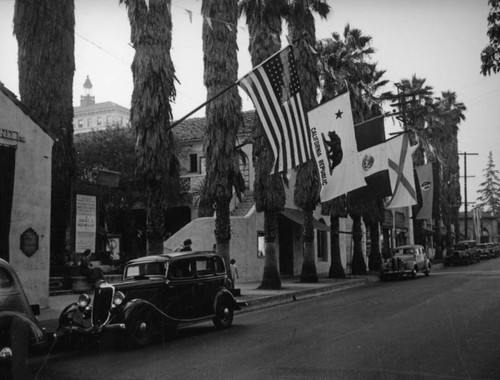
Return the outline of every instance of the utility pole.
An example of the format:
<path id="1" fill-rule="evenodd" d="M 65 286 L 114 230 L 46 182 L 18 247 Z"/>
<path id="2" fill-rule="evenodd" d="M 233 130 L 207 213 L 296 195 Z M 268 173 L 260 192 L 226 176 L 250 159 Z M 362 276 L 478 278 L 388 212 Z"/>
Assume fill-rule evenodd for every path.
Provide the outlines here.
<path id="1" fill-rule="evenodd" d="M 468 240 L 468 223 L 467 206 L 468 202 L 467 201 L 467 177 L 468 179 L 467 172 L 467 156 L 474 155 L 478 155 L 478 153 L 472 153 L 464 152 L 462 153 L 458 153 L 459 155 L 463 155 L 464 157 L 464 210 L 464 226 L 465 240 Z"/>

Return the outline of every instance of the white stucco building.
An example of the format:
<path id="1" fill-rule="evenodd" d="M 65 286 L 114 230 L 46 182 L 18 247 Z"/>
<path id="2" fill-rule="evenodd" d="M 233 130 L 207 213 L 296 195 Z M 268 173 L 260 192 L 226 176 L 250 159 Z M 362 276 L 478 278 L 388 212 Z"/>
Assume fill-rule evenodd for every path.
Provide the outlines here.
<path id="1" fill-rule="evenodd" d="M 51 199 L 51 176 L 53 139 L 46 128 L 38 124 L 32 117 L 28 108 L 10 91 L 0 82 L 0 251 L 0 258 L 10 262 L 17 272 L 30 303 L 48 307 L 50 251 Z"/>

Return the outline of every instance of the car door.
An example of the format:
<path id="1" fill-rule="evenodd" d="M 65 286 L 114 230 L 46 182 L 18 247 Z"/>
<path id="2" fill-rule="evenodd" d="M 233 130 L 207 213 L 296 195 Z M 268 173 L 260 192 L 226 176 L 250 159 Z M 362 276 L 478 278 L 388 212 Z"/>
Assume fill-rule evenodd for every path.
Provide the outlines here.
<path id="1" fill-rule="evenodd" d="M 193 268 L 192 260 L 188 258 L 173 260 L 169 265 L 167 277 L 167 289 L 167 299 L 165 303 L 165 312 L 171 317 L 178 319 L 189 319 L 196 318 L 198 314 L 196 310 L 197 306 L 195 300 L 195 274 Z"/>
<path id="2" fill-rule="evenodd" d="M 197 305 L 197 310 L 200 317 L 209 315 L 213 313 L 213 295 L 215 291 L 216 282 L 215 269 L 213 257 L 209 256 L 197 257 L 195 261 L 196 269 L 196 274 L 197 282 L 195 286 L 195 297 Z"/>

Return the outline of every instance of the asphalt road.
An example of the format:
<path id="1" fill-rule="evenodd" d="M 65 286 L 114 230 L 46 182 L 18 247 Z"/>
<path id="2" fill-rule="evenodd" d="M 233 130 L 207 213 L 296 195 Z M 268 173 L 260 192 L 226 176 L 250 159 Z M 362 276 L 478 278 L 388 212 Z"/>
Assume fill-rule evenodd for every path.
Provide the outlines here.
<path id="1" fill-rule="evenodd" d="M 210 322 L 179 329 L 173 339 L 138 350 L 89 349 L 84 352 L 56 353 L 47 360 L 37 375 L 36 379 L 107 379 L 371 379 L 500 379 L 500 257 L 469 266 L 445 268 L 414 280 L 378 282 L 366 287 L 358 288 L 284 305 L 236 315 L 233 328 L 223 331 L 216 331 Z M 34 375 L 44 362 L 38 358 L 30 364 Z"/>

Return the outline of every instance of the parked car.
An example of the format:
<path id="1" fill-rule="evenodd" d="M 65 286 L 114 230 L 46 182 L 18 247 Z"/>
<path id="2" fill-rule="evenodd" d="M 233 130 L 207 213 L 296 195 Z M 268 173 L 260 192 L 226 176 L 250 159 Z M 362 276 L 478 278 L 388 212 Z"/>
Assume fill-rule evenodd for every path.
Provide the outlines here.
<path id="1" fill-rule="evenodd" d="M 490 243 L 487 243 L 490 248 L 490 249 L 492 256 L 492 257 L 496 258 L 496 257 L 500 256 L 500 250 L 498 244 L 493 242 L 488 242 Z"/>
<path id="2" fill-rule="evenodd" d="M 92 302 L 89 296 L 84 294 L 79 297 L 78 301 L 67 306 L 60 315 L 58 333 L 62 339 L 69 339 L 96 336 L 109 330 L 118 330 L 120 339 L 124 338 L 126 343 L 131 346 L 145 346 L 156 336 L 164 335 L 183 322 L 192 322 L 211 318 L 216 328 L 228 328 L 232 325 L 234 310 L 239 310 L 239 306 L 230 291 L 230 281 L 227 276 L 224 261 L 217 253 L 204 252 L 181 252 L 142 257 L 131 261 L 125 265 L 122 282 L 113 284 L 103 282 L 97 285 Z"/>
<path id="3" fill-rule="evenodd" d="M 14 269 L 7 261 L 0 259 L 0 379 L 21 378 L 26 377 L 26 360 L 30 353 L 40 353 L 48 347 L 49 341 L 49 337 L 40 326 L 36 317 L 39 313 L 40 309 L 38 305 L 30 305 L 17 275 Z"/>
<path id="4" fill-rule="evenodd" d="M 493 253 L 492 248 L 488 243 L 478 243 L 476 247 L 479 253 L 480 259 L 489 259 L 493 257 Z"/>
<path id="5" fill-rule="evenodd" d="M 476 240 L 465 240 L 463 241 L 459 241 L 452 249 L 448 250 L 444 258 L 444 266 L 449 266 L 457 264 L 462 265 L 468 265 L 480 261 L 480 257 L 479 252 L 476 246 Z"/>
<path id="6" fill-rule="evenodd" d="M 427 277 L 430 273 L 432 264 L 425 251 L 423 246 L 419 245 L 405 245 L 394 248 L 391 253 L 391 257 L 382 261 L 380 272 L 381 281 L 391 277 L 400 278 L 404 276 L 410 276 L 415 279 L 418 273 L 424 273 Z"/>

